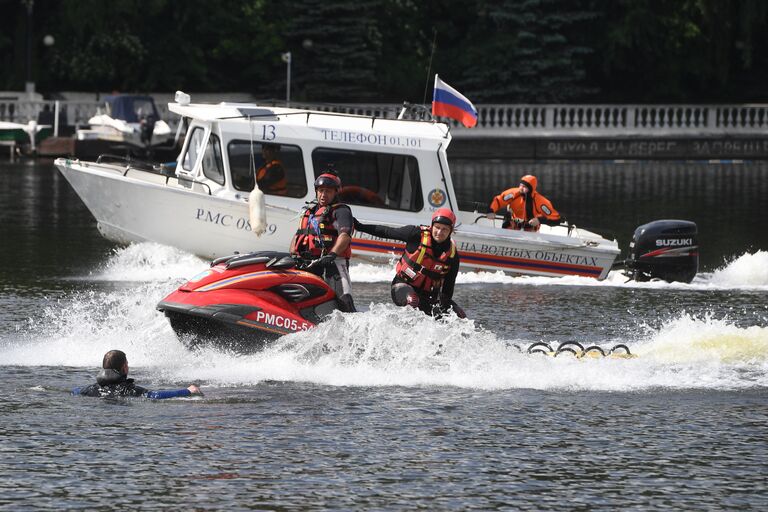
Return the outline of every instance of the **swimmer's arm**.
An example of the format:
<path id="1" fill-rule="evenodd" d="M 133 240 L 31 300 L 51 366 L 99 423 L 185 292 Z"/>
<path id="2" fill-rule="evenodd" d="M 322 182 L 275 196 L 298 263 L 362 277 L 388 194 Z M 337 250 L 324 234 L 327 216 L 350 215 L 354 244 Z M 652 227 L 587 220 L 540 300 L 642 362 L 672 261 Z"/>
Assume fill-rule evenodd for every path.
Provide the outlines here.
<path id="1" fill-rule="evenodd" d="M 198 386 L 194 385 L 194 384 L 185 389 L 171 390 L 155 390 L 146 392 L 146 397 L 150 399 L 163 399 L 181 397 L 186 397 L 197 394 L 202 395 L 202 393 Z"/>

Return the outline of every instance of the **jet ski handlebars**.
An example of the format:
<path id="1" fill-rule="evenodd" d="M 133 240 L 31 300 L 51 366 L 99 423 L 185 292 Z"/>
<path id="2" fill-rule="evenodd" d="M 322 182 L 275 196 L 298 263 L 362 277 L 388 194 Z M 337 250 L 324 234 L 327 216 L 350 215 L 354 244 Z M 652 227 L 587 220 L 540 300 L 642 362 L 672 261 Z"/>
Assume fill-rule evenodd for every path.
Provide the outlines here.
<path id="1" fill-rule="evenodd" d="M 212 261 L 210 266 L 213 267 L 224 263 L 227 269 L 234 269 L 248 265 L 263 264 L 266 268 L 276 270 L 282 270 L 294 268 L 300 270 L 307 270 L 312 268 L 317 265 L 320 259 L 313 259 L 276 251 L 274 252 L 262 252 L 246 254 L 235 254 L 218 258 Z"/>

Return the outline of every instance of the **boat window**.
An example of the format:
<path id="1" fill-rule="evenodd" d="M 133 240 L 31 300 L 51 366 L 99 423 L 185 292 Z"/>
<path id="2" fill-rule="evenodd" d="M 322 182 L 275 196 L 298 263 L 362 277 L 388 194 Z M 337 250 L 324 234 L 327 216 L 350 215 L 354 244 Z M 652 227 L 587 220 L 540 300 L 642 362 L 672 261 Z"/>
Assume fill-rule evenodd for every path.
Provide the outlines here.
<path id="1" fill-rule="evenodd" d="M 203 151 L 203 146 L 205 131 L 202 127 L 195 127 L 188 137 L 189 140 L 186 152 L 182 161 L 182 169 L 188 172 L 192 172 L 199 155 Z"/>
<path id="2" fill-rule="evenodd" d="M 343 185 L 338 199 L 346 204 L 386 208 L 409 211 L 419 211 L 424 207 L 417 160 L 414 156 L 385 153 L 318 148 L 312 152 L 313 165 L 316 176 L 332 168 L 340 177 Z"/>
<path id="3" fill-rule="evenodd" d="M 304 197 L 307 193 L 307 182 L 301 149 L 297 146 L 291 145 L 253 142 L 253 162 L 258 178 L 259 187 L 265 194 L 292 197 Z M 232 140 L 227 147 L 233 186 L 237 190 L 250 192 L 254 187 L 254 173 L 251 162 L 251 140 Z"/>
<path id="4" fill-rule="evenodd" d="M 209 138 L 209 140 L 204 155 L 203 153 L 202 168 L 203 174 L 208 178 L 217 183 L 223 185 L 225 181 L 223 167 L 221 148 L 219 137 L 212 133 Z"/>

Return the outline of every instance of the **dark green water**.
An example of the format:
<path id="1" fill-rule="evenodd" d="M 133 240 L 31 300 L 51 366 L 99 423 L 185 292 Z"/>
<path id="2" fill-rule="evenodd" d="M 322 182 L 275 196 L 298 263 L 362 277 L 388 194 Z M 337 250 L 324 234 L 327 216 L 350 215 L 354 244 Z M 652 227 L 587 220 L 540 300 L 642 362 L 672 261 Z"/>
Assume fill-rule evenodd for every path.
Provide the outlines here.
<path id="1" fill-rule="evenodd" d="M 286 337 L 266 352 L 243 357 L 211 350 L 188 352 L 179 342 L 154 304 L 207 263 L 173 249 L 146 243 L 120 249 L 100 237 L 89 213 L 50 163 L 0 164 L 0 422 L 0 510 L 124 509 L 261 510 L 360 510 L 762 509 L 767 502 L 768 440 L 768 235 L 765 225 L 768 172 L 766 164 L 638 163 L 571 163 L 454 162 L 455 183 L 463 201 L 479 200 L 515 183 L 521 173 L 535 171 L 545 193 L 573 223 L 604 228 L 627 242 L 636 225 L 653 219 L 675 217 L 697 221 L 701 233 L 703 273 L 690 285 L 640 284 L 572 278 L 561 280 L 461 274 L 456 296 L 473 320 L 438 322 L 388 305 L 390 269 L 353 267 L 356 300 L 367 312 L 337 316 L 313 331 Z M 104 351 L 115 348 L 127 351 L 133 376 L 146 387 L 165 390 L 198 381 L 207 395 L 195 400 L 109 402 L 68 396 L 68 389 L 92 382 Z M 529 356 L 508 347 L 540 341 L 556 344 L 569 339 L 606 346 L 624 342 L 639 356 L 633 360 L 581 360 Z"/>

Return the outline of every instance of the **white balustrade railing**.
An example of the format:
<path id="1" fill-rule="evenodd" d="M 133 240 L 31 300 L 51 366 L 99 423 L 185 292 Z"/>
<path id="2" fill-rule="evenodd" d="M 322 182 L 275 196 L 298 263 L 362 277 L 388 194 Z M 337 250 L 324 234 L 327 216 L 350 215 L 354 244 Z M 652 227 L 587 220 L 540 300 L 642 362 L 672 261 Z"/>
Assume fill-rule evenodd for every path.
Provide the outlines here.
<path id="1" fill-rule="evenodd" d="M 478 104 L 478 125 L 472 129 L 466 129 L 455 121 L 443 119 L 451 125 L 453 135 L 459 137 L 508 137 L 557 135 L 570 136 L 614 136 L 649 135 L 660 136 L 723 135 L 727 134 L 768 135 L 768 104 L 700 105 L 691 104 L 665 105 L 553 104 L 545 105 L 523 104 Z M 61 123 L 78 127 L 86 126 L 89 118 L 96 114 L 102 103 L 93 101 L 30 101 L 0 100 L 0 120 L 22 123 L 38 119 L 39 114 L 47 109 L 53 113 L 58 102 Z M 397 118 L 403 106 L 396 104 L 314 104 L 292 102 L 292 107 L 389 119 Z M 157 107 L 162 118 L 175 127 L 178 117 L 169 114 L 166 103 L 159 102 Z M 405 117 L 412 119 L 422 114 L 412 111 Z"/>
<path id="2" fill-rule="evenodd" d="M 504 135 L 515 136 L 556 134 L 595 135 L 682 135 L 738 133 L 743 134 L 765 134 L 768 127 L 768 104 L 720 105 L 586 105 L 478 105 L 478 126 L 472 129 L 479 135 Z M 454 135 L 469 136 L 472 132 L 454 121 L 449 121 L 454 129 Z"/>

